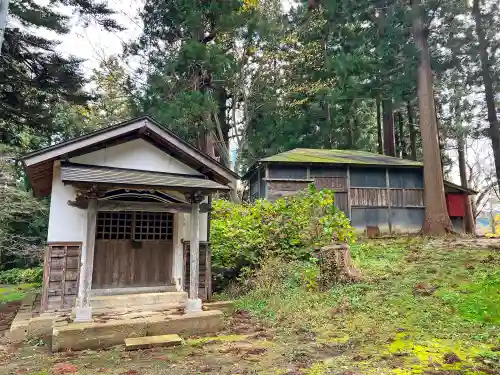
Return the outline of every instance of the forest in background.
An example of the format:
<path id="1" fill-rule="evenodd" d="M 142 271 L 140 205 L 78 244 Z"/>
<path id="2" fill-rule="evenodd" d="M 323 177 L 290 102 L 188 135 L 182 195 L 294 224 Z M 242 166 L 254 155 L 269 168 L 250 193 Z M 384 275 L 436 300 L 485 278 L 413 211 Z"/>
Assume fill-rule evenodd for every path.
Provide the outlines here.
<path id="1" fill-rule="evenodd" d="M 358 149 L 425 161 L 427 198 L 426 229 L 428 233 L 445 233 L 450 227 L 441 192 L 443 175 L 459 169 L 462 184 L 479 191 L 470 208 L 475 214 L 483 207 L 489 195 L 497 193 L 500 170 L 500 129 L 497 112 L 500 84 L 499 44 L 500 10 L 496 1 L 402 0 L 312 0 L 296 3 L 285 13 L 280 0 L 172 1 L 146 0 L 139 17 L 144 31 L 138 39 L 124 46 L 124 55 L 105 58 L 89 78 L 85 75 L 78 59 L 58 54 L 55 49 L 57 42 L 40 36 L 36 29 L 43 28 L 61 35 L 70 32 L 71 18 L 59 11 L 61 5 L 71 8 L 75 17 L 85 24 L 95 23 L 111 33 L 127 27 L 116 22 L 112 10 L 95 1 L 62 0 L 43 5 L 31 0 L 11 1 L 0 61 L 0 145 L 4 181 L 10 186 L 1 192 L 11 204 L 0 207 L 1 254 L 29 249 L 43 243 L 48 202 L 32 199 L 16 157 L 22 153 L 49 145 L 140 114 L 150 114 L 161 123 L 229 166 L 232 150 L 236 149 L 235 171 L 241 172 L 260 158 L 296 147 Z M 127 64 L 128 58 L 141 61 L 133 72 Z"/>

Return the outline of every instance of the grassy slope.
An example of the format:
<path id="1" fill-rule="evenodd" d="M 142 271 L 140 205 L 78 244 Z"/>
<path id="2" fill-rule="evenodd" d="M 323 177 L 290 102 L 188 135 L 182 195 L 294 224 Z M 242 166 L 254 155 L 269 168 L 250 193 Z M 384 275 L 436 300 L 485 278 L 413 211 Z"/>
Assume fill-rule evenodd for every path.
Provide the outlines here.
<path id="1" fill-rule="evenodd" d="M 28 292 L 38 287 L 37 285 L 33 284 L 22 284 L 18 285 L 4 285 L 0 286 L 0 303 L 4 303 L 13 301 L 22 300 L 27 293 Z"/>
<path id="2" fill-rule="evenodd" d="M 250 321 L 236 317 L 223 335 L 213 338 L 188 340 L 184 346 L 175 349 L 163 348 L 128 353 L 118 346 L 112 350 L 49 354 L 45 348 L 27 345 L 17 350 L 2 350 L 0 357 L 0 374 L 47 375 L 57 373 L 56 366 L 63 365 L 76 374 L 143 375 L 174 374 L 178 375 L 207 374 L 319 375 L 392 374 L 459 375 L 500 373 L 500 333 L 499 320 L 500 292 L 500 252 L 496 250 L 469 248 L 452 249 L 437 245 L 423 245 L 416 239 L 396 241 L 378 241 L 353 246 L 353 255 L 363 274 L 363 280 L 358 284 L 339 286 L 326 293 L 308 292 L 292 283 L 275 290 L 255 290 L 237 301 L 239 306 L 250 311 L 257 319 Z M 451 353 L 459 357 L 462 362 L 450 363 L 454 362 Z"/>
<path id="3" fill-rule="evenodd" d="M 457 249 L 421 243 L 420 239 L 405 239 L 397 241 L 371 242 L 352 246 L 353 257 L 364 275 L 361 283 L 336 287 L 328 293 L 309 293 L 303 289 L 289 288 L 275 294 L 262 291 L 255 291 L 240 300 L 238 305 L 292 332 L 308 332 L 312 338 L 343 350 L 341 354 L 333 356 L 328 362 L 333 368 L 349 370 L 364 374 L 392 373 L 397 374 L 415 374 L 427 371 L 446 370 L 467 374 L 486 373 L 493 368 L 500 370 L 500 351 L 491 351 L 500 345 L 500 252 L 491 250 L 468 248 Z M 463 361 L 455 363 L 452 359 L 444 360 L 446 353 L 455 353 Z"/>

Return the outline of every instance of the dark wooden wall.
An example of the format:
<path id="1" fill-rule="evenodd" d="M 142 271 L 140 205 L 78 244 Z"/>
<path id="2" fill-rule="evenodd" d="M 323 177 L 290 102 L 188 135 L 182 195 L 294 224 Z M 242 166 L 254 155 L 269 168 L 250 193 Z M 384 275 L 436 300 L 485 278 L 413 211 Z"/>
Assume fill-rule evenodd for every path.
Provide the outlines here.
<path id="1" fill-rule="evenodd" d="M 293 166 L 278 164 L 268 164 L 255 172 L 251 178 L 251 199 L 266 198 L 273 201 L 282 197 L 293 195 L 298 191 L 305 189 L 313 182 L 318 189 L 327 188 L 335 191 L 335 204 L 340 209 L 351 219 L 352 225 L 361 230 L 371 227 L 381 232 L 407 232 L 418 231 L 423 223 L 424 205 L 423 182 L 423 170 L 419 168 L 344 166 L 313 165 Z"/>

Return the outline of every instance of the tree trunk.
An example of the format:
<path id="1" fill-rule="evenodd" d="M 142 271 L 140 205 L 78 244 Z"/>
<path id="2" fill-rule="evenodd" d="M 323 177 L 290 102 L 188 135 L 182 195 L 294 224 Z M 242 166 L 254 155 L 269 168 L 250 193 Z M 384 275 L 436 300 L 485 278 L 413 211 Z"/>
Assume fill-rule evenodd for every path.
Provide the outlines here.
<path id="1" fill-rule="evenodd" d="M 399 144 L 400 157 L 402 158 L 406 158 L 407 156 L 406 145 L 404 133 L 404 123 L 403 116 L 401 111 L 398 111 L 398 122 L 399 132 L 398 130 L 399 135 L 398 146 Z"/>
<path id="2" fill-rule="evenodd" d="M 487 107 L 488 120 L 490 125 L 489 134 L 491 139 L 497 180 L 500 188 L 500 126 L 497 115 L 495 101 L 495 96 L 493 86 L 491 67 L 491 63 L 488 52 L 488 43 L 485 32 L 483 28 L 482 19 L 480 8 L 479 0 L 474 0 L 472 12 L 475 20 L 475 26 L 479 44 L 479 51 L 481 66 L 481 73 L 483 80 L 485 95 L 485 99 Z"/>
<path id="3" fill-rule="evenodd" d="M 458 147 L 458 160 L 459 170 L 460 174 L 461 186 L 468 189 L 466 166 L 465 149 L 464 142 L 464 136 L 462 133 L 458 135 L 457 143 Z M 465 218 L 464 216 L 465 232 L 468 233 L 475 233 L 475 222 L 471 203 L 470 196 L 466 195 L 465 198 Z"/>
<path id="4" fill-rule="evenodd" d="M 396 127 L 395 125 L 395 139 L 396 153 L 396 157 L 400 158 L 401 156 L 401 149 L 400 144 L 401 140 L 400 139 L 401 135 L 401 131 L 400 127 L 398 126 Z M 395 112 L 395 122 L 397 122 L 399 124 L 399 111 L 397 112 Z"/>
<path id="5" fill-rule="evenodd" d="M 408 101 L 407 104 L 407 111 L 409 128 L 410 140 L 410 145 L 411 159 L 413 160 L 417 160 L 417 152 L 416 147 L 417 149 L 416 140 L 416 135 L 412 109 L 410 101 Z"/>
<path id="6" fill-rule="evenodd" d="M 423 148 L 424 170 L 424 185 L 425 217 L 422 232 L 429 235 L 443 235 L 452 230 L 452 224 L 447 212 L 439 146 L 438 139 L 434 98 L 433 82 L 430 53 L 427 38 L 427 30 L 425 30 L 421 14 L 421 0 L 412 0 L 412 7 L 414 12 L 413 29 L 415 43 L 420 55 L 420 60 L 418 70 L 418 91 L 420 118 L 420 129 Z"/>
<path id="7" fill-rule="evenodd" d="M 394 119 L 393 114 L 393 110 L 392 99 L 382 99 L 383 117 L 384 151 L 384 154 L 390 156 L 396 156 L 395 143 Z"/>
<path id="8" fill-rule="evenodd" d="M 377 122 L 377 126 L 378 146 L 378 152 L 379 154 L 383 154 L 383 142 L 382 133 L 381 112 L 380 107 L 381 105 L 380 98 L 381 97 L 377 96 L 376 101 Z"/>

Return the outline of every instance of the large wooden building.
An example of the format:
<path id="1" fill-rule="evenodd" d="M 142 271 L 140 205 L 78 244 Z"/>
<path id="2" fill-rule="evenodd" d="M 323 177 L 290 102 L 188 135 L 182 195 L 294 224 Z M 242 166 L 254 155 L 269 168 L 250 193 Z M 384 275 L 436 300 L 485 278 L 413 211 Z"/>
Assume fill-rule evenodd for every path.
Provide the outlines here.
<path id="1" fill-rule="evenodd" d="M 319 189 L 327 188 L 335 191 L 335 204 L 350 218 L 352 225 L 360 231 L 368 231 L 384 233 L 408 233 L 420 231 L 423 223 L 425 206 L 424 197 L 423 163 L 361 151 L 313 149 L 296 149 L 261 159 L 250 168 L 243 178 L 249 182 L 249 192 L 251 200 L 262 198 L 273 200 L 286 196 L 295 194 L 312 183 Z M 467 196 L 476 192 L 445 181 L 445 189 L 449 213 L 455 230 L 460 231 L 464 230 L 465 200 Z"/>
<path id="2" fill-rule="evenodd" d="M 45 256 L 42 311 L 69 310 L 76 305 L 76 321 L 89 321 L 92 317 L 92 296 L 116 295 L 189 290 L 187 311 L 201 311 L 201 299 L 209 297 L 211 290 L 208 207 L 212 192 L 234 189 L 238 176 L 209 156 L 181 139 L 150 118 L 144 117 L 125 122 L 31 153 L 22 159 L 36 197 L 51 196 L 48 236 L 48 249 Z"/>

